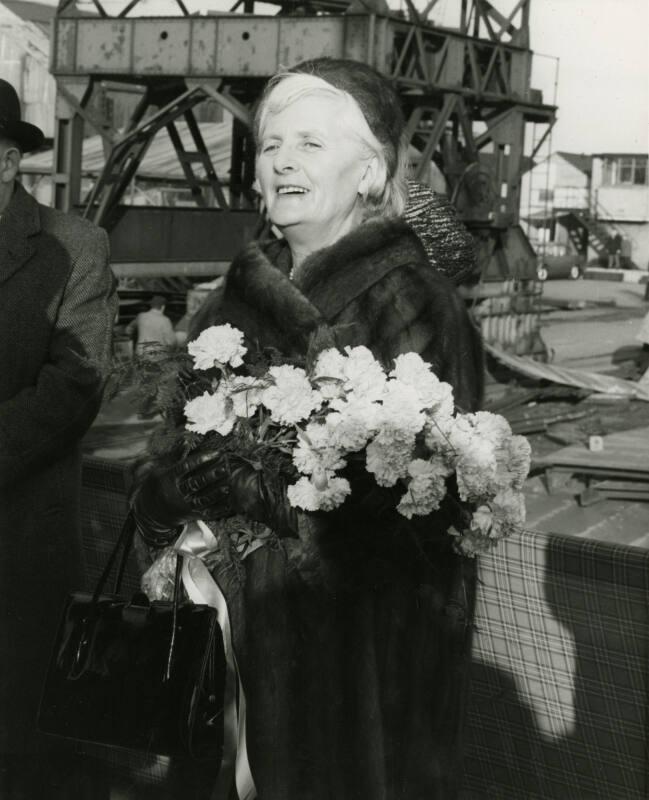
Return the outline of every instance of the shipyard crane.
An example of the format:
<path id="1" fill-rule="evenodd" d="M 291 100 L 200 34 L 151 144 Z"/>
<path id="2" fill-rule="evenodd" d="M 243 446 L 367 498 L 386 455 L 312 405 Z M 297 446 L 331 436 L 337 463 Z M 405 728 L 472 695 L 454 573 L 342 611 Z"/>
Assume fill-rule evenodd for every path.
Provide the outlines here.
<path id="1" fill-rule="evenodd" d="M 257 201 L 253 191 L 254 153 L 250 130 L 251 109 L 266 79 L 277 70 L 319 56 L 352 58 L 372 65 L 392 80 L 402 100 L 414 177 L 425 182 L 435 169 L 442 173 L 451 199 L 478 244 L 480 279 L 507 287 L 495 297 L 510 296 L 511 302 L 482 306 L 485 337 L 530 353 L 536 346 L 538 314 L 534 312 L 536 256 L 518 223 L 521 177 L 552 130 L 556 112 L 531 85 L 532 54 L 529 41 L 530 0 L 457 0 L 457 24 L 445 28 L 431 21 L 439 0 L 418 9 L 411 0 L 398 12 L 373 0 L 282 0 L 262 4 L 276 12 L 259 14 L 254 0 L 237 0 L 228 13 L 192 14 L 182 0 L 176 0 L 176 15 L 162 17 L 142 16 L 145 0 L 131 0 L 110 15 L 100 0 L 91 0 L 96 14 L 80 13 L 72 0 L 61 0 L 55 17 L 51 67 L 58 90 L 54 172 L 54 205 L 65 210 L 76 209 L 110 231 L 115 257 L 130 262 L 132 274 L 203 274 L 225 265 L 258 225 Z M 164 129 L 169 134 L 196 208 L 141 208 L 122 202 L 155 135 Z M 197 106 L 210 99 L 229 111 L 232 119 L 230 169 L 226 182 L 214 168 L 194 113 Z M 102 136 L 106 158 L 104 168 L 87 195 L 82 197 L 82 143 L 86 125 Z M 137 91 L 139 99 L 125 127 L 114 130 L 97 99 L 108 92 Z M 183 122 L 192 144 L 179 135 L 178 122 Z M 543 132 L 530 144 L 529 128 Z M 485 331 L 487 317 L 494 323 Z"/>

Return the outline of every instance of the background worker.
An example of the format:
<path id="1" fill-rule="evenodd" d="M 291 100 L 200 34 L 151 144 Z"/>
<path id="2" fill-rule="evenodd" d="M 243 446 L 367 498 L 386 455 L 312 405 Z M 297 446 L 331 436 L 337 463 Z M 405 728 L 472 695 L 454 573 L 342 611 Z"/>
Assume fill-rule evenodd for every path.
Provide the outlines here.
<path id="1" fill-rule="evenodd" d="M 136 339 L 135 352 L 140 355 L 145 354 L 147 350 L 152 351 L 156 348 L 163 347 L 175 347 L 177 339 L 171 321 L 165 314 L 166 299 L 158 294 L 151 298 L 149 310 L 138 314 L 126 327 L 126 334 Z"/>

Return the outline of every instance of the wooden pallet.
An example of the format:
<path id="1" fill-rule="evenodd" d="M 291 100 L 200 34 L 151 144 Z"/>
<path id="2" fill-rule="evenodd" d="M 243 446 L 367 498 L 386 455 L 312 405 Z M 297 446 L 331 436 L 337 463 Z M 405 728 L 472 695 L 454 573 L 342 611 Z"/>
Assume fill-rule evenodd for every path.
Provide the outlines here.
<path id="1" fill-rule="evenodd" d="M 628 500 L 636 502 L 649 502 L 649 480 L 630 480 L 626 481 L 620 480 L 593 480 L 579 496 L 579 503 L 583 506 L 591 505 L 602 500 Z"/>

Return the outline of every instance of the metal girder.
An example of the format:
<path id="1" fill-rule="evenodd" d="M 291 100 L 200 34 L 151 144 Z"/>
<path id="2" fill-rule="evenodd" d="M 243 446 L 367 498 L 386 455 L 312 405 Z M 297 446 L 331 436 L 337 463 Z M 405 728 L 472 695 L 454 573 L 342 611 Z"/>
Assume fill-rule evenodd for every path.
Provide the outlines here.
<path id="1" fill-rule="evenodd" d="M 198 125 L 191 109 L 187 109 L 183 114 L 195 147 L 194 151 L 186 150 L 176 126 L 174 120 L 168 121 L 166 128 L 178 157 L 182 169 L 195 202 L 200 207 L 207 207 L 208 203 L 203 193 L 199 178 L 194 172 L 193 165 L 198 163 L 204 168 L 207 180 L 219 208 L 227 208 L 228 204 L 215 171 Z"/>
<path id="2" fill-rule="evenodd" d="M 84 111 L 92 94 L 92 82 L 86 78 L 71 82 L 57 94 L 55 112 L 56 119 L 54 143 L 54 154 L 52 180 L 55 207 L 68 212 L 80 202 L 81 189 L 82 149 L 84 130 Z"/>
<path id="3" fill-rule="evenodd" d="M 155 99 L 153 91 L 147 92 L 136 108 L 124 135 L 115 142 L 103 170 L 85 204 L 84 215 L 100 225 L 105 223 L 112 209 L 121 199 L 126 189 L 135 176 L 138 168 L 155 135 L 163 128 L 167 129 L 189 185 L 198 205 L 206 205 L 199 180 L 193 170 L 192 164 L 200 163 L 205 170 L 208 183 L 212 190 L 218 207 L 227 209 L 227 202 L 192 112 L 193 107 L 204 100 L 206 95 L 200 87 L 182 90 L 180 83 L 176 90 L 177 96 L 150 117 L 144 119 L 144 115 Z M 184 146 L 175 126 L 175 121 L 184 116 L 196 150 L 187 151 Z"/>
<path id="4" fill-rule="evenodd" d="M 529 26 L 530 0 L 499 0 L 498 4 L 499 8 L 489 0 L 462 0 L 460 29 L 463 33 L 478 38 L 487 38 L 496 42 L 503 41 L 506 34 L 509 38 L 509 42 L 513 45 L 525 48 L 529 48 Z M 507 11 L 502 6 L 508 6 Z"/>
<path id="5" fill-rule="evenodd" d="M 56 76 L 93 75 L 113 78 L 119 75 L 136 76 L 144 80 L 165 76 L 186 78 L 197 82 L 201 80 L 265 78 L 274 73 L 280 64 L 291 65 L 305 59 L 325 55 L 350 58 L 371 64 L 394 79 L 404 89 L 459 92 L 495 101 L 514 101 L 537 106 L 528 95 L 531 54 L 529 50 L 496 40 L 475 40 L 456 31 L 370 14 L 326 15 L 306 17 L 242 15 L 228 16 L 107 19 L 56 17 L 51 71 Z"/>
<path id="6" fill-rule="evenodd" d="M 415 179 L 420 180 L 425 174 L 434 153 L 438 146 L 445 127 L 456 106 L 458 98 L 453 95 L 446 95 L 441 110 L 432 110 L 420 106 L 414 110 L 407 124 L 406 131 L 407 140 L 416 146 L 414 141 L 418 136 L 425 139 L 424 147 L 421 151 L 419 163 L 415 171 Z M 432 127 L 427 136 L 423 136 L 419 129 L 420 123 L 425 116 L 432 116 Z"/>
<path id="7" fill-rule="evenodd" d="M 181 1 L 178 17 L 134 17 L 141 0 L 126 1 L 118 17 L 75 17 L 70 8 L 56 17 L 51 69 L 60 81 L 90 75 L 96 80 L 136 82 L 147 87 L 138 116 L 134 114 L 126 138 L 118 139 L 87 210 L 111 227 L 121 194 L 132 178 L 154 132 L 143 120 L 151 105 L 148 93 L 167 78 L 183 84 L 194 98 L 212 98 L 233 115 L 229 203 L 235 209 L 253 205 L 254 152 L 250 132 L 250 108 L 264 80 L 279 68 L 322 55 L 351 58 L 372 65 L 391 79 L 399 91 L 408 117 L 408 138 L 419 153 L 417 177 L 423 176 L 432 159 L 441 167 L 461 217 L 477 235 L 492 245 L 485 262 L 493 274 L 525 274 L 534 266 L 526 253 L 524 270 L 509 254 L 508 232 L 517 222 L 525 124 L 529 121 L 553 124 L 555 108 L 543 104 L 539 94 L 530 89 L 532 54 L 529 48 L 529 0 L 461 0 L 460 30 L 436 27 L 426 20 L 436 9 L 439 0 L 429 0 L 421 10 L 407 0 L 406 18 L 393 14 L 346 14 L 347 0 L 308 0 L 301 7 L 308 15 L 297 14 L 295 3 L 271 0 L 280 10 L 276 16 L 255 14 L 255 0 L 237 0 L 232 12 L 241 6 L 245 14 L 191 16 Z M 175 119 L 186 116 L 185 111 L 163 118 L 156 114 L 158 128 L 167 127 L 197 204 L 204 203 L 205 182 L 196 180 L 191 165 L 203 158 L 200 140 L 194 137 L 195 148 L 188 153 L 176 132 Z M 219 207 L 225 207 L 218 182 L 211 179 L 207 178 Z"/>
<path id="8" fill-rule="evenodd" d="M 229 112 L 244 125 L 251 126 L 252 115 L 250 109 L 231 95 L 226 86 L 222 91 L 218 91 L 216 87 L 207 83 L 196 82 L 196 84 L 208 95 Z M 192 82 L 188 80 L 188 86 L 193 86 Z M 217 83 L 221 84 L 221 80 Z"/>

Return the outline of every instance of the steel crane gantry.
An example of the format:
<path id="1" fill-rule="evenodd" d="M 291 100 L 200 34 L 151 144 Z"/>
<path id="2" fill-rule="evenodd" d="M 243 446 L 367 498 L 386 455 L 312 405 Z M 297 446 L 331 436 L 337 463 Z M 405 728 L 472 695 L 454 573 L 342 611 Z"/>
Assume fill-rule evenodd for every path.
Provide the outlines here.
<path id="1" fill-rule="evenodd" d="M 433 161 L 443 175 L 459 215 L 477 238 L 482 279 L 527 281 L 535 277 L 536 257 L 518 223 L 521 177 L 552 128 L 556 112 L 530 84 L 533 53 L 529 47 L 529 0 L 500 0 L 510 6 L 506 13 L 487 0 L 460 0 L 456 27 L 439 27 L 429 21 L 439 0 L 432 0 L 420 11 L 408 0 L 405 14 L 377 6 L 378 0 L 276 0 L 276 15 L 256 14 L 254 0 L 237 0 L 230 13 L 194 15 L 178 0 L 178 15 L 163 17 L 135 16 L 143 0 L 129 0 L 117 14 L 109 15 L 99 0 L 93 0 L 97 16 L 80 16 L 70 0 L 61 0 L 55 20 L 51 65 L 58 89 L 55 171 L 55 205 L 64 209 L 83 207 L 84 214 L 111 231 L 115 253 L 125 250 L 130 261 L 178 263 L 184 259 L 228 261 L 255 226 L 254 155 L 249 129 L 250 109 L 266 79 L 278 69 L 318 56 L 348 57 L 373 65 L 392 80 L 402 99 L 415 176 L 425 181 Z M 182 223 L 194 232 L 187 252 L 187 235 L 157 237 L 165 251 L 157 255 L 150 242 L 139 245 L 137 233 L 150 227 L 178 232 L 177 210 L 127 207 L 120 202 L 153 138 L 163 127 L 168 131 L 196 205 L 196 210 L 182 209 Z M 196 106 L 210 98 L 232 113 L 232 149 L 227 193 L 212 165 L 193 112 Z M 116 131 L 102 116 L 96 100 L 97 88 L 138 89 L 142 96 L 124 130 Z M 81 143 L 86 123 L 104 137 L 106 166 L 87 197 L 81 198 Z M 526 154 L 526 127 L 532 122 L 546 131 Z M 175 126 L 184 119 L 193 143 L 188 150 Z"/>

